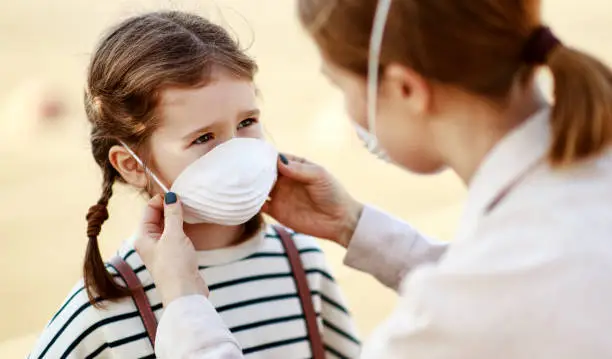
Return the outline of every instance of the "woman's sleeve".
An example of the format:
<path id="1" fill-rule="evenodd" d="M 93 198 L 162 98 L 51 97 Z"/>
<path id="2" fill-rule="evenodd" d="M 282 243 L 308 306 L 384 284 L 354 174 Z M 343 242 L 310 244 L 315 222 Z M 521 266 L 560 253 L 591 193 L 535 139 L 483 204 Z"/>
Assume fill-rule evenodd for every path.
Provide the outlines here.
<path id="1" fill-rule="evenodd" d="M 458 247 L 450 249 L 438 265 L 421 266 L 403 280 L 396 307 L 390 316 L 369 338 L 362 351 L 362 359 L 438 359 L 461 358 L 479 359 L 500 358 L 586 358 L 611 357 L 609 341 L 605 335 L 599 336 L 612 321 L 608 303 L 601 296 L 607 290 L 610 295 L 609 276 L 593 274 L 604 273 L 609 266 L 604 257 L 590 256 L 589 250 L 577 255 L 575 248 L 585 249 L 575 242 L 583 228 L 563 227 L 556 211 L 549 217 L 532 213 L 547 213 L 531 208 L 529 214 L 513 214 L 491 216 L 480 224 L 480 229 Z M 576 323 L 585 323 L 587 317 L 589 330 L 577 329 Z M 584 278 L 589 278 L 587 287 Z"/>
<path id="2" fill-rule="evenodd" d="M 372 274 L 382 283 L 393 288 L 397 288 L 405 274 L 420 264 L 437 261 L 446 249 L 446 244 L 428 239 L 403 221 L 370 207 L 365 207 L 349 247 L 345 260 L 346 264 L 356 269 Z M 195 359 L 242 359 L 243 355 L 240 346 L 231 334 L 214 308 L 204 296 L 196 295 L 179 298 L 174 301 L 165 309 L 159 324 L 156 343 L 156 353 L 158 358 Z"/>
<path id="3" fill-rule="evenodd" d="M 364 209 L 348 248 L 344 263 L 349 266 L 358 270 L 371 274 L 386 286 L 397 290 L 401 281 L 408 272 L 420 264 L 437 261 L 446 250 L 447 244 L 427 238 L 405 222 L 388 214 L 367 205 Z"/>
<path id="4" fill-rule="evenodd" d="M 201 295 L 192 295 L 179 298 L 170 303 L 164 311 L 158 326 L 156 341 L 156 356 L 161 359 L 169 358 L 176 359 L 243 359 L 241 348 L 207 298 Z"/>

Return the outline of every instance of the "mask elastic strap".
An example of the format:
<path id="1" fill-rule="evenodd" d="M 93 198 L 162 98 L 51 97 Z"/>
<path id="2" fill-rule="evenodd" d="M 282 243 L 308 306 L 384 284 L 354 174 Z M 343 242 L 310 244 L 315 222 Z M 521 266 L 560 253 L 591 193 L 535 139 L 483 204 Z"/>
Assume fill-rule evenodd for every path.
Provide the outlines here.
<path id="1" fill-rule="evenodd" d="M 377 6 L 374 18 L 370 42 L 368 64 L 367 104 L 368 110 L 368 131 L 376 138 L 375 124 L 377 111 L 378 77 L 380 61 L 380 57 L 383 37 L 386 23 L 391 3 L 391 0 L 379 0 Z"/>
<path id="2" fill-rule="evenodd" d="M 119 141 L 121 144 L 128 152 L 146 172 L 164 191 L 166 193 L 170 192 L 169 191 L 169 190 L 153 172 L 148 169 L 143 162 L 132 150 L 129 146 L 122 141 Z"/>

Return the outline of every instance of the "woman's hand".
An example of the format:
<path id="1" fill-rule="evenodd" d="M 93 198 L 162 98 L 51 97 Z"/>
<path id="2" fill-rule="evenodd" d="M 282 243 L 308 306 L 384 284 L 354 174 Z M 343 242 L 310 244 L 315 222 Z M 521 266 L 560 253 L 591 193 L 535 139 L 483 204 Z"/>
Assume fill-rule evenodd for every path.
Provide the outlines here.
<path id="1" fill-rule="evenodd" d="M 300 158 L 289 155 L 281 155 L 281 160 L 279 164 L 279 177 L 268 202 L 264 206 L 263 211 L 283 224 L 299 232 L 317 237 L 329 239 L 347 248 L 362 211 L 363 205 L 351 197 L 346 191 L 324 168 Z"/>
<path id="2" fill-rule="evenodd" d="M 185 234 L 183 230 L 183 224 L 182 207 L 175 194 L 171 192 L 166 194 L 164 204 L 161 196 L 157 195 L 148 202 L 138 235 L 134 246 L 153 278 L 158 291 L 160 292 L 163 304 L 166 306 L 175 299 L 188 295 L 199 294 L 208 296 L 208 289 L 203 279 L 199 273 L 195 249 L 191 241 Z"/>

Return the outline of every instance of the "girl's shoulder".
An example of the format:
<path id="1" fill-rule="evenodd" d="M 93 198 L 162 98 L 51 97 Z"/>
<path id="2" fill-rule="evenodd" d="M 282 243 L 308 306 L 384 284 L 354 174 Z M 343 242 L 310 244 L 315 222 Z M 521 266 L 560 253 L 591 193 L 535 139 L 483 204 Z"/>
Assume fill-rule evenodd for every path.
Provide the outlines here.
<path id="1" fill-rule="evenodd" d="M 290 235 L 293 242 L 300 253 L 300 254 L 307 253 L 319 253 L 323 256 L 323 252 L 319 244 L 318 239 L 308 235 L 297 232 L 290 228 L 282 226 L 281 228 L 287 232 Z M 267 224 L 265 230 L 265 235 L 266 239 L 276 240 L 278 248 L 282 247 L 281 236 L 277 229 L 280 226 L 271 224 Z"/>
<path id="2" fill-rule="evenodd" d="M 100 319 L 104 319 L 113 313 L 132 311 L 133 308 L 132 301 L 129 297 L 117 300 L 105 300 L 93 294 L 93 298 L 89 297 L 83 278 L 81 278 L 72 289 L 55 315 L 53 316 L 48 325 L 53 325 L 56 320 L 63 321 L 64 318 L 70 324 L 77 319 L 86 319 L 87 322 Z M 114 255 L 125 261 L 139 278 L 144 286 L 152 283 L 150 276 L 143 263 L 128 240 Z M 125 283 L 115 268 L 111 265 L 109 260 L 106 265 L 106 269 L 114 278 L 118 284 L 125 286 Z"/>
<path id="3" fill-rule="evenodd" d="M 106 329 L 125 318 L 130 316 L 134 309 L 133 301 L 129 298 L 112 301 L 102 300 L 94 296 L 93 301 L 89 297 L 83 280 L 80 280 L 74 287 L 43 330 L 30 356 L 43 358 L 76 357 L 87 357 L 92 354 L 105 349 L 112 338 L 108 338 L 108 333 Z"/>
<path id="4" fill-rule="evenodd" d="M 329 271 L 326 256 L 319 243 L 319 239 L 305 234 L 300 233 L 286 227 L 282 227 L 290 234 L 292 240 L 300 255 L 305 270 L 324 270 L 327 274 Z M 275 225 L 267 224 L 265 235 L 267 240 L 267 247 L 273 250 L 285 254 L 280 235 L 275 228 Z"/>
<path id="5" fill-rule="evenodd" d="M 123 340 L 131 334 L 140 334 L 144 329 L 134 302 L 130 297 L 114 300 L 105 300 L 95 295 L 90 300 L 83 278 L 76 284 L 43 330 L 32 352 L 30 357 L 87 357 L 94 354 L 109 350 L 109 343 Z M 150 301 L 154 286 L 147 271 L 141 268 L 142 262 L 131 246 L 127 243 L 117 253 L 132 269 L 142 281 Z M 107 269 L 120 285 L 126 285 L 112 265 L 107 265 Z M 145 334 L 142 338 L 135 338 L 146 340 L 143 344 L 145 351 L 147 338 Z"/>
<path id="6" fill-rule="evenodd" d="M 134 273 L 135 273 L 145 290 L 150 289 L 154 284 L 153 280 L 144 263 L 134 248 L 133 243 L 133 239 L 129 238 L 122 245 L 117 251 L 115 255 L 107 260 L 107 269 L 113 276 L 118 283 L 122 285 L 126 285 L 113 263 L 115 259 L 119 259 L 127 264 Z"/>

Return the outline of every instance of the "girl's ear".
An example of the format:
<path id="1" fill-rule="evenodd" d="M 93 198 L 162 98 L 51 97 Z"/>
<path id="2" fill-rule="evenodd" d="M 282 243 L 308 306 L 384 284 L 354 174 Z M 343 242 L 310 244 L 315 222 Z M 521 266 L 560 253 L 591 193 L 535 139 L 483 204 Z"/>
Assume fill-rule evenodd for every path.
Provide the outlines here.
<path id="1" fill-rule="evenodd" d="M 124 147 L 115 144 L 109 151 L 109 160 L 111 164 L 126 182 L 127 183 L 135 187 L 142 189 L 146 188 L 148 181 L 147 175 L 144 169 L 138 163 L 128 152 Z"/>

